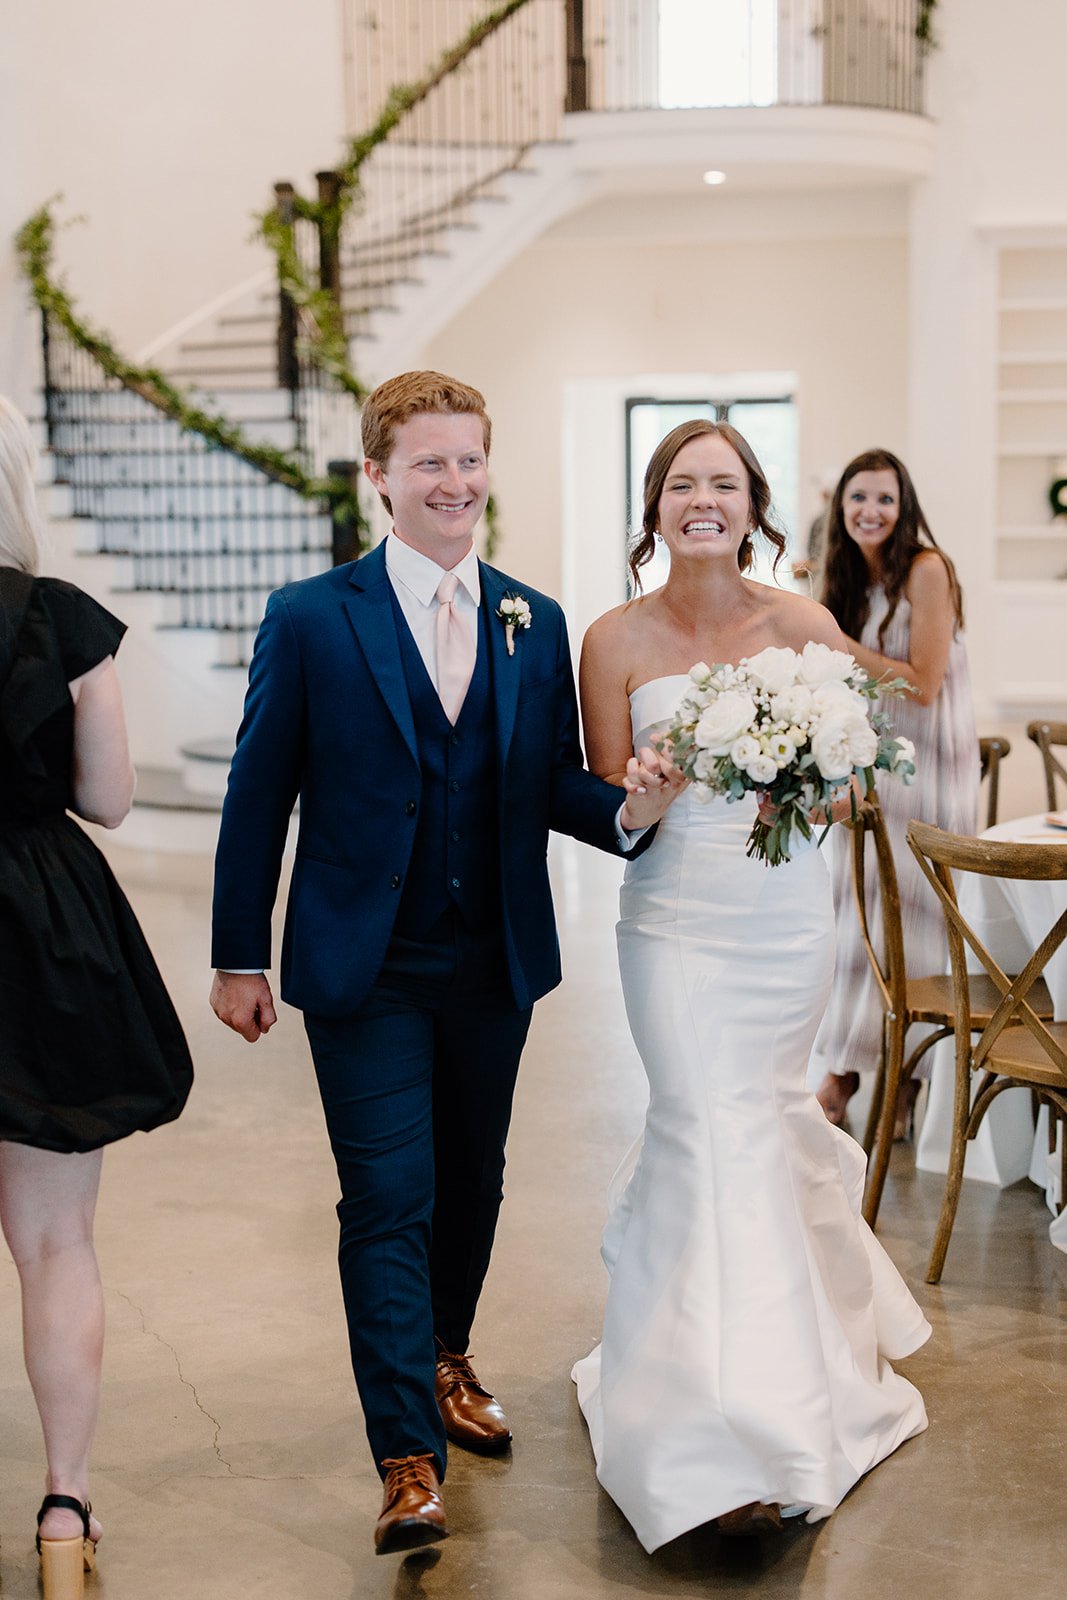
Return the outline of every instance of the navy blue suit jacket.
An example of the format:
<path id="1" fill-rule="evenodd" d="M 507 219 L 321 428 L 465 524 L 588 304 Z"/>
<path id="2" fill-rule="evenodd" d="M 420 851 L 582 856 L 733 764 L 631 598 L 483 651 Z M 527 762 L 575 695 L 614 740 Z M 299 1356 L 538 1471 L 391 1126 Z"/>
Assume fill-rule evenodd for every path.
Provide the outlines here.
<path id="1" fill-rule="evenodd" d="M 289 817 L 299 796 L 299 833 L 282 949 L 281 996 L 299 1009 L 326 1016 L 342 1016 L 357 1008 L 379 973 L 397 913 L 422 793 L 415 727 L 403 670 L 383 545 L 359 560 L 273 593 L 253 653 L 247 697 L 224 805 L 216 863 L 212 960 L 218 968 L 252 969 L 271 965 L 271 921 Z M 553 600 L 481 563 L 481 601 L 487 616 L 497 737 L 500 867 L 507 963 L 516 1005 L 527 1007 L 559 982 L 561 975 L 546 856 L 550 828 L 619 854 L 614 820 L 624 794 L 584 770 L 564 614 Z M 531 605 L 532 626 L 516 634 L 514 655 L 507 654 L 504 623 L 494 614 L 506 593 L 521 593 Z"/>

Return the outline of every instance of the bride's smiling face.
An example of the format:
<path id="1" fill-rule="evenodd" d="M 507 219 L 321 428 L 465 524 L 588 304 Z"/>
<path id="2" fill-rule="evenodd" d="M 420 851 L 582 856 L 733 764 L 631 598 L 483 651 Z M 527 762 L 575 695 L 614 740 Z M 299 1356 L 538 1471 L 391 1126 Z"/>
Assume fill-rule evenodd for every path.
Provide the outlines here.
<path id="1" fill-rule="evenodd" d="M 708 433 L 692 439 L 679 449 L 666 475 L 657 510 L 658 529 L 673 558 L 712 560 L 729 558 L 736 566 L 738 551 L 752 521 L 748 473 L 738 453 L 723 437 Z"/>

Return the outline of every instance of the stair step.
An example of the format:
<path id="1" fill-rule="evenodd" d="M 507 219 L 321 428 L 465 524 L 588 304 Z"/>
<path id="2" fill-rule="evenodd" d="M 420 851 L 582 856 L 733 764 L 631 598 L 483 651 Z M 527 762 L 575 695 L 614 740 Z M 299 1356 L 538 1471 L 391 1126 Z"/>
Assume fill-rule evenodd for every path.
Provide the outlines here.
<path id="1" fill-rule="evenodd" d="M 218 813 L 221 809 L 221 798 L 213 792 L 201 792 L 188 787 L 182 770 L 150 766 L 139 766 L 137 770 L 137 784 L 134 802 L 135 807 L 207 813 Z"/>

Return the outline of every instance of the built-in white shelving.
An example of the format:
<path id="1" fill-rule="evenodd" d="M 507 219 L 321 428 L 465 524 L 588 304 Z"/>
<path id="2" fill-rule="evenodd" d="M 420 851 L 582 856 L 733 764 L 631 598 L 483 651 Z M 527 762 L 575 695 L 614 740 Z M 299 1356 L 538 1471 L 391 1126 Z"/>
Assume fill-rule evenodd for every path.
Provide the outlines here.
<path id="1" fill-rule="evenodd" d="M 998 255 L 997 351 L 999 378 L 997 398 L 997 572 L 1004 590 L 1024 599 L 1023 585 L 1035 582 L 1043 588 L 1067 573 L 1067 516 L 1054 517 L 1047 497 L 1052 481 L 1067 474 L 1067 244 L 1060 233 L 1043 243 L 1031 233 L 1017 243 L 1002 235 Z M 1061 594 L 1067 599 L 1066 581 Z"/>

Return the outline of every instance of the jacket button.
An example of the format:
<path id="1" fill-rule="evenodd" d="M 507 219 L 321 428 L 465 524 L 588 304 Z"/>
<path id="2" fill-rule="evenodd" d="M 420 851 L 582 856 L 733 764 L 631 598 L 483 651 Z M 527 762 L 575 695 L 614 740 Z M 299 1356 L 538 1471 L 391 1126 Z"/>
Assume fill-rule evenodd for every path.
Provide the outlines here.
<path id="1" fill-rule="evenodd" d="M 391 878 L 390 882 L 391 884 L 391 888 L 395 890 L 399 889 L 401 884 L 401 879 L 399 875 L 394 874 Z"/>
<path id="2" fill-rule="evenodd" d="M 458 889 L 460 886 L 460 879 L 455 877 L 451 878 L 451 887 L 454 889 Z"/>
<path id="3" fill-rule="evenodd" d="M 409 817 L 415 815 L 417 808 L 415 800 L 409 800 L 406 805 L 406 813 Z"/>
<path id="4" fill-rule="evenodd" d="M 452 793 L 458 793 L 460 790 L 460 784 L 458 780 L 452 780 L 450 784 L 450 789 Z"/>
<path id="5" fill-rule="evenodd" d="M 451 832 L 450 837 L 453 842 L 459 842 L 460 838 L 460 834 L 458 830 L 453 829 Z"/>

